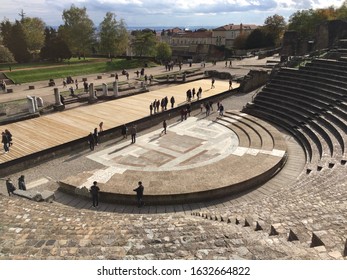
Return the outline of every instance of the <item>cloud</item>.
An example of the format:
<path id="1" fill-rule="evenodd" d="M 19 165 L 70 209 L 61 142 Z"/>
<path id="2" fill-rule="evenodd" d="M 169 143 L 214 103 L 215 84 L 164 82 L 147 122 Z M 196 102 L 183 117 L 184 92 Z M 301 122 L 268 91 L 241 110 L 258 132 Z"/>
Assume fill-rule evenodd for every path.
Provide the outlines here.
<path id="1" fill-rule="evenodd" d="M 284 16 L 291 14 L 300 9 L 319 8 L 334 5 L 338 7 L 342 5 L 343 0 L 330 0 L 328 4 L 326 0 L 208 0 L 210 1 L 202 0 L 28 0 L 5 0 L 5 3 L 1 3 L 0 16 L 0 20 L 6 17 L 12 20 L 19 19 L 18 13 L 23 9 L 26 15 L 32 17 L 40 17 L 49 25 L 58 25 L 62 24 L 62 13 L 64 9 L 69 9 L 73 3 L 76 7 L 86 7 L 88 14 L 97 26 L 100 23 L 107 12 L 114 12 L 120 20 L 121 17 L 129 25 L 141 25 L 152 24 L 164 26 L 171 25 L 185 25 L 191 23 L 198 25 L 209 25 L 214 22 L 214 25 L 220 25 L 230 23 L 237 19 L 238 22 L 257 23 L 262 23 L 265 18 L 276 13 Z M 260 15 L 263 15 L 263 20 L 260 19 Z"/>

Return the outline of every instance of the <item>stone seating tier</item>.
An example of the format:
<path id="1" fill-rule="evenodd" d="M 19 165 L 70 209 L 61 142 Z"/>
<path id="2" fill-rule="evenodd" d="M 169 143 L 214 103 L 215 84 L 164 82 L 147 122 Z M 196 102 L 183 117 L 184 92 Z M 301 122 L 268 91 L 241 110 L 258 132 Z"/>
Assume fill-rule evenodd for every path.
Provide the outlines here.
<path id="1" fill-rule="evenodd" d="M 305 139 L 310 143 L 309 146 L 311 147 L 312 155 L 310 163 L 307 168 L 314 170 L 318 168 L 318 166 L 325 166 L 328 162 L 322 161 L 323 155 L 327 153 L 323 148 L 322 141 L 317 132 L 315 132 L 313 128 L 306 124 L 307 123 L 303 124 L 296 119 L 292 117 L 289 113 L 286 113 L 283 109 L 279 109 L 269 108 L 267 104 L 262 104 L 259 102 L 251 104 L 250 109 L 244 112 L 252 113 L 255 107 L 260 115 L 256 115 L 259 117 L 269 116 L 269 117 L 274 123 L 278 123 L 279 125 L 283 124 L 287 125 L 283 128 L 295 129 L 298 130 L 305 135 Z M 276 122 L 276 118 L 280 120 L 279 122 Z"/>
<path id="2" fill-rule="evenodd" d="M 255 101 L 260 100 L 274 104 L 271 106 L 276 106 L 279 104 L 283 105 L 283 108 L 287 108 L 291 110 L 298 111 L 307 118 L 311 118 L 315 119 L 319 124 L 315 126 L 317 131 L 322 135 L 324 139 L 327 143 L 331 152 L 331 156 L 333 155 L 341 158 L 344 153 L 344 149 L 345 145 L 343 138 L 344 134 L 341 135 L 339 131 L 329 122 L 320 117 L 321 111 L 318 107 L 311 110 L 313 111 L 306 110 L 303 108 L 313 108 L 308 104 L 303 104 L 299 101 L 294 103 L 292 99 L 287 99 L 282 97 L 278 98 L 274 95 L 270 95 L 270 97 L 268 93 L 256 98 L 255 97 Z M 309 123 L 312 125 L 315 125 L 314 121 Z M 319 111 L 319 116 L 315 115 Z M 326 128 L 326 130 L 323 129 Z"/>
<path id="3" fill-rule="evenodd" d="M 320 79 L 329 79 L 338 81 L 345 82 L 346 75 L 345 77 L 344 72 L 345 71 L 342 71 L 327 69 L 315 66 L 308 66 L 310 65 L 300 68 L 300 70 L 301 72 L 308 75 L 311 75 Z"/>
<path id="4" fill-rule="evenodd" d="M 298 110 L 298 107 L 292 108 L 287 105 L 289 104 L 282 104 L 264 101 L 259 100 L 255 100 L 256 104 L 260 104 L 264 107 L 273 109 L 273 110 L 281 112 L 283 116 L 288 117 L 286 118 L 294 119 L 297 124 L 302 126 L 302 124 L 310 130 L 310 134 L 317 143 L 317 140 L 322 148 L 322 152 L 320 154 L 322 162 L 328 161 L 332 155 L 334 150 L 334 145 L 333 147 L 332 141 L 328 133 L 318 124 L 313 121 L 307 117 L 303 118 Z M 341 156 L 341 152 L 339 148 L 336 152 Z"/>
<path id="5" fill-rule="evenodd" d="M 323 97 L 318 99 L 330 104 L 337 104 L 342 101 L 346 99 L 344 93 L 339 93 L 341 88 L 331 88 L 318 85 L 312 85 L 310 81 L 306 81 L 306 85 L 303 79 L 299 79 L 290 77 L 280 77 L 270 83 L 276 85 L 278 85 L 289 88 L 289 90 L 299 92 L 304 91 L 308 92 L 308 97 L 315 92 Z"/>
<path id="6" fill-rule="evenodd" d="M 317 145 L 313 143 L 309 136 L 296 125 L 289 121 L 288 119 L 279 117 L 275 112 L 270 113 L 270 110 L 265 110 L 260 106 L 255 106 L 255 104 L 247 104 L 247 106 L 243 108 L 243 112 L 254 115 L 255 116 L 267 120 L 272 123 L 276 124 L 283 128 L 289 132 L 295 137 L 297 138 L 303 149 L 305 152 L 307 165 L 313 162 L 317 164 L 319 161 L 319 154 Z"/>
<path id="7" fill-rule="evenodd" d="M 283 80 L 297 83 L 303 85 L 315 87 L 319 87 L 323 89 L 328 91 L 331 95 L 335 95 L 341 98 L 346 99 L 346 92 L 347 92 L 345 83 L 339 81 L 326 79 L 322 78 L 318 78 L 314 76 L 303 73 L 298 70 L 290 69 L 284 69 L 279 71 L 275 77 L 274 76 L 274 81 L 280 80 L 281 81 Z"/>

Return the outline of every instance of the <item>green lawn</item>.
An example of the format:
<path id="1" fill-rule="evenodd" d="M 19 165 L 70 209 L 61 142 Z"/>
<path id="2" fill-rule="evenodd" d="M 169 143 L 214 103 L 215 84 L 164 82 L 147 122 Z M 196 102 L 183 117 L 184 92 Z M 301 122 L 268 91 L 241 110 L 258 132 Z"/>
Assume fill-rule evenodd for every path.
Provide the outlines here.
<path id="1" fill-rule="evenodd" d="M 56 65 L 51 63 L 49 64 L 32 64 L 32 68 L 39 67 L 36 69 L 20 70 L 9 72 L 10 71 L 5 72 L 6 76 L 11 79 L 15 83 L 28 83 L 38 81 L 43 81 L 45 80 L 63 78 L 68 76 L 87 75 L 87 74 L 102 73 L 114 71 L 119 71 L 123 69 L 127 69 L 140 68 L 144 67 L 145 61 L 136 59 L 129 60 L 123 59 L 116 59 L 111 62 L 109 61 L 99 62 L 95 62 L 88 60 L 88 62 L 79 61 L 75 61 L 68 63 L 63 63 L 63 66 L 59 66 L 50 68 L 39 68 L 42 67 Z M 148 63 L 148 66 L 151 67 L 155 65 L 154 63 Z"/>
<path id="2" fill-rule="evenodd" d="M 11 70 L 22 69 L 37 67 L 54 66 L 68 65 L 73 64 L 77 64 L 90 63 L 97 60 L 101 60 L 98 58 L 88 58 L 84 59 L 72 58 L 71 59 L 62 61 L 60 62 L 51 62 L 47 61 L 43 62 L 21 63 L 1 63 L 0 66 L 0 71 L 9 71 L 9 67 L 11 66 Z"/>

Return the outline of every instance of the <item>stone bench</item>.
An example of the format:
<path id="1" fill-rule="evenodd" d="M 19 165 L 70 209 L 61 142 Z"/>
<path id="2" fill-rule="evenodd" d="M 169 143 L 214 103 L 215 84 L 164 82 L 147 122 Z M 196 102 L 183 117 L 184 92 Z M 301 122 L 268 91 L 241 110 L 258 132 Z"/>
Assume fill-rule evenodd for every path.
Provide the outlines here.
<path id="1" fill-rule="evenodd" d="M 42 201 L 51 202 L 55 199 L 55 197 L 54 192 L 46 190 L 41 192 L 39 192 L 32 190 L 26 190 L 26 191 L 17 189 L 19 190 L 14 190 L 14 194 L 21 197 L 38 202 Z"/>
<path id="2" fill-rule="evenodd" d="M 29 90 L 34 90 L 35 88 L 35 86 L 33 85 L 29 85 Z"/>

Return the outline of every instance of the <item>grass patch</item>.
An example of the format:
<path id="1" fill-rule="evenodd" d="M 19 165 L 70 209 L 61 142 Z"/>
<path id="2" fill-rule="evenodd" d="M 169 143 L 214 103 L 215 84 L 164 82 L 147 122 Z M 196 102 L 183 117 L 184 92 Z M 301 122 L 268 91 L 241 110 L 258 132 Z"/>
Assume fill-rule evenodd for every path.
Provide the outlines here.
<path id="1" fill-rule="evenodd" d="M 39 67 L 45 67 L 50 66 L 48 67 L 55 66 L 61 66 L 73 64 L 79 64 L 90 63 L 101 59 L 97 58 L 88 58 L 84 59 L 72 58 L 69 60 L 64 60 L 60 62 L 56 62 L 46 61 L 42 62 L 22 63 L 1 63 L 0 66 L 0 71 L 9 71 L 9 67 L 10 65 L 12 70 L 23 69 Z"/>
<path id="2" fill-rule="evenodd" d="M 129 60 L 123 59 L 115 59 L 117 60 L 100 62 L 74 63 L 65 64 L 56 67 L 46 68 L 41 68 L 26 70 L 21 70 L 9 72 L 5 72 L 5 75 L 15 83 L 19 84 L 22 83 L 28 83 L 38 81 L 44 81 L 44 80 L 64 78 L 68 76 L 76 76 L 92 74 L 97 73 L 102 73 L 114 71 L 118 71 L 123 69 L 142 68 L 147 61 L 136 59 Z M 148 66 L 151 67 L 155 65 L 154 63 L 148 63 Z M 42 64 L 39 66 L 43 66 Z"/>

